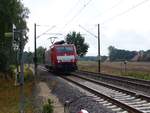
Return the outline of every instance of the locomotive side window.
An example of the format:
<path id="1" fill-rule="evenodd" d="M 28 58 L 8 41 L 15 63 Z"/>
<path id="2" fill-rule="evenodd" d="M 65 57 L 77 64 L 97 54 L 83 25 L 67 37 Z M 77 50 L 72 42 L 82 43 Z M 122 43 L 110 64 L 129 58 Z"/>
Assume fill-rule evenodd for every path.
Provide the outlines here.
<path id="1" fill-rule="evenodd" d="M 57 52 L 73 52 L 74 51 L 73 47 L 67 47 L 59 46 L 61 47 L 56 47 Z"/>

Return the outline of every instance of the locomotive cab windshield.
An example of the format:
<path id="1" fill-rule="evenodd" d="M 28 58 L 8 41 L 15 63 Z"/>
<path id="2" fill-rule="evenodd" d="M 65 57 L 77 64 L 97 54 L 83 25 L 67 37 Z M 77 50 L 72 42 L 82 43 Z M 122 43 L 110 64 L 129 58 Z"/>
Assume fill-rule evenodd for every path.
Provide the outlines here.
<path id="1" fill-rule="evenodd" d="M 58 46 L 57 48 L 56 46 L 56 50 L 58 53 L 67 52 L 74 52 L 74 48 L 71 46 Z"/>

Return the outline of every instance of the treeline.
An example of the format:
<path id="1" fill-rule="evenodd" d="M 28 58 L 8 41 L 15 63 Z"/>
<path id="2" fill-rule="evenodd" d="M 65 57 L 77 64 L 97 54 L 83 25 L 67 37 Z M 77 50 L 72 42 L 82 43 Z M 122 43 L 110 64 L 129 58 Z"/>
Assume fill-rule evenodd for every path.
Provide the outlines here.
<path id="1" fill-rule="evenodd" d="M 0 72 L 7 72 L 9 69 L 11 64 L 16 64 L 16 61 L 18 57 L 19 59 L 20 39 L 22 39 L 22 43 L 21 45 L 23 49 L 26 43 L 28 38 L 26 34 L 27 34 L 28 28 L 27 29 L 26 19 L 28 18 L 29 10 L 22 4 L 21 0 L 0 0 Z"/>
<path id="2" fill-rule="evenodd" d="M 118 49 L 112 46 L 110 46 L 108 47 L 109 53 L 109 57 L 108 57 L 110 61 L 119 61 L 123 60 L 134 61 L 150 61 L 150 50 L 144 51 L 132 51 L 120 49 Z"/>
<path id="3" fill-rule="evenodd" d="M 96 56 L 89 56 L 79 57 L 79 55 L 77 59 L 80 61 L 98 61 L 98 57 Z M 108 58 L 108 56 L 101 56 L 101 60 L 102 62 L 107 60 Z"/>
<path id="4" fill-rule="evenodd" d="M 101 58 L 100 58 L 102 62 L 105 61 L 126 61 L 124 60 L 131 61 L 150 61 L 150 50 L 144 51 L 132 51 L 120 49 L 118 49 L 112 46 L 109 46 L 108 48 L 109 52 L 109 56 L 101 56 Z M 46 49 L 40 46 L 40 47 L 37 48 L 37 63 L 42 64 L 40 63 L 44 63 L 44 54 Z M 27 63 L 33 63 L 34 53 L 30 52 L 24 52 L 24 62 Z M 81 58 L 79 55 L 77 59 L 80 61 L 98 61 L 98 57 L 96 56 L 82 56 Z"/>
<path id="5" fill-rule="evenodd" d="M 110 46 L 108 47 L 109 53 L 109 55 L 107 56 L 101 56 L 101 60 L 102 62 L 105 61 L 150 61 L 150 50 L 144 51 L 131 51 L 122 49 L 118 49 L 112 46 Z M 98 59 L 98 57 L 96 56 L 86 56 L 82 57 L 78 57 L 78 60 L 85 61 L 97 61 Z"/>
<path id="6" fill-rule="evenodd" d="M 39 64 L 43 64 L 44 62 L 44 56 L 46 48 L 44 48 L 41 46 L 39 47 L 38 47 L 36 51 L 37 51 L 37 63 Z M 34 59 L 34 52 L 24 52 L 23 56 L 24 62 L 24 63 L 29 64 L 27 63 L 32 64 L 34 63 L 33 57 Z"/>

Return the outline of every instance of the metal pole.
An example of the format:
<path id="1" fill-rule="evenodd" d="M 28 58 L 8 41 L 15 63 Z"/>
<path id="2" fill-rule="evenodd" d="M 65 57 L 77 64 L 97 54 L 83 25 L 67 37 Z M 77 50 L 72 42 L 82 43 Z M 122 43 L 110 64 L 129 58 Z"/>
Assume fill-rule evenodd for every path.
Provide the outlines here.
<path id="1" fill-rule="evenodd" d="M 24 71 L 23 58 L 23 44 L 22 40 L 23 42 L 22 38 L 23 38 L 22 32 L 21 30 L 20 43 L 20 113 L 24 113 L 24 90 L 23 92 L 24 88 Z"/>
<path id="2" fill-rule="evenodd" d="M 36 22 L 34 25 L 34 43 L 35 47 L 34 50 L 35 48 L 34 59 L 34 65 L 35 77 L 36 79 L 37 73 L 37 58 L 36 45 Z"/>
<path id="3" fill-rule="evenodd" d="M 100 24 L 98 24 L 98 72 L 101 72 L 101 67 L 100 64 L 101 66 L 100 57 Z"/>
<path id="4" fill-rule="evenodd" d="M 22 38 L 22 33 L 21 31 L 21 35 L 20 46 L 20 84 L 23 85 L 24 83 L 24 71 L 23 58 L 23 44 L 22 40 L 23 36 Z"/>

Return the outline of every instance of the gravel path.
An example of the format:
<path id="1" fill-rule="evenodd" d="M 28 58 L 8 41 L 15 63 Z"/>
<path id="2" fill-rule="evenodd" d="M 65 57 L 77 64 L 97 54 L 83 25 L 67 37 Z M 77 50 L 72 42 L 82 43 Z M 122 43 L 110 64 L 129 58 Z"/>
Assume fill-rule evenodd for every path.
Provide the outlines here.
<path id="1" fill-rule="evenodd" d="M 39 113 L 43 112 L 42 111 L 42 105 L 47 102 L 48 99 L 51 99 L 53 103 L 54 109 L 54 113 L 64 113 L 64 108 L 62 104 L 61 104 L 56 96 L 52 94 L 50 89 L 46 83 L 44 82 L 38 82 L 36 85 L 35 89 L 36 93 L 35 97 L 36 103 L 36 107 L 35 105 L 36 111 L 36 113 L 38 112 Z"/>
<path id="2" fill-rule="evenodd" d="M 49 99 L 51 99 L 53 103 L 54 109 L 54 113 L 64 113 L 63 110 L 64 112 L 64 107 L 63 106 L 59 101 L 57 97 L 51 93 L 51 91 L 45 82 L 39 82 L 37 85 L 37 86 L 39 89 L 40 90 L 38 95 L 41 97 L 43 97 L 43 102 L 45 102 Z"/>

